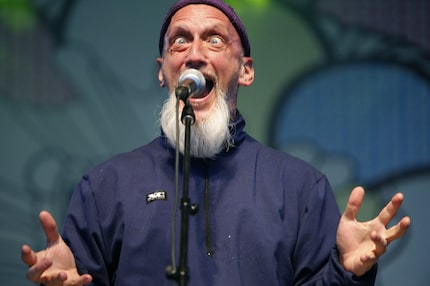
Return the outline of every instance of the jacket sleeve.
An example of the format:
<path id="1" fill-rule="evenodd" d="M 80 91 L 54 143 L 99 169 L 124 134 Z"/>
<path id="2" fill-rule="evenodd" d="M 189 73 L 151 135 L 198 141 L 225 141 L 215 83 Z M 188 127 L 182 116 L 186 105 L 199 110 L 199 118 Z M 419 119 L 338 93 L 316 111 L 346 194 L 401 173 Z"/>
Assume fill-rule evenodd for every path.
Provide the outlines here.
<path id="1" fill-rule="evenodd" d="M 360 286 L 374 285 L 376 274 L 376 266 L 363 276 L 358 277 L 349 272 L 344 270 L 338 259 L 338 253 L 336 247 L 336 234 L 340 216 L 338 207 L 329 183 L 324 175 L 304 192 L 302 199 L 304 203 L 300 209 L 299 227 L 296 247 L 294 256 L 295 272 L 294 285 L 322 285 L 326 286 L 345 285 L 362 285 Z"/>
<path id="2" fill-rule="evenodd" d="M 79 274 L 87 273 L 93 276 L 93 282 L 89 285 L 111 285 L 112 273 L 109 269 L 109 265 L 107 260 L 104 237 L 99 220 L 99 213 L 97 204 L 89 181 L 86 176 L 76 188 L 71 198 L 67 214 L 64 222 L 63 237 L 65 241 L 69 246 L 74 254 Z"/>

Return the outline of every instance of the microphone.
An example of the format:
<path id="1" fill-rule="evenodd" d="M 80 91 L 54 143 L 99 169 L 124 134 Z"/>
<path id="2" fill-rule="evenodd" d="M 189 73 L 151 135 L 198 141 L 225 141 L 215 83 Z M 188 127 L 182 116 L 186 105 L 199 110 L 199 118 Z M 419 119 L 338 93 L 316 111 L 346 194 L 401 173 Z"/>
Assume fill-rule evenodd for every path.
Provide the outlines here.
<path id="1" fill-rule="evenodd" d="M 206 83 L 205 79 L 203 75 L 199 70 L 195 69 L 188 69 L 183 71 L 178 80 L 178 85 L 175 90 L 175 95 L 176 93 L 177 98 L 183 100 L 184 102 L 190 97 L 196 97 L 200 95 L 205 89 Z"/>

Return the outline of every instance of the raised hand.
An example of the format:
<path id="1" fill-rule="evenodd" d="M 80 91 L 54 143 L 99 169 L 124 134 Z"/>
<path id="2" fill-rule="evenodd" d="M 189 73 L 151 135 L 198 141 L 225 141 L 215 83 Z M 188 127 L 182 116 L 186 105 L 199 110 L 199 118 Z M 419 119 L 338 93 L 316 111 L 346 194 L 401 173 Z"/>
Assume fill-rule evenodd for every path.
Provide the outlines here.
<path id="1" fill-rule="evenodd" d="M 404 217 L 395 225 L 387 229 L 388 223 L 393 219 L 401 205 L 403 200 L 403 196 L 400 192 L 393 196 L 391 200 L 380 212 L 376 218 L 366 222 L 357 222 L 356 217 L 364 198 L 364 190 L 360 187 L 356 187 L 352 191 L 338 226 L 336 243 L 339 251 L 339 256 L 341 263 L 346 270 L 351 272 L 358 276 L 365 274 L 377 262 L 378 258 L 386 252 L 387 247 L 390 242 L 403 236 L 410 224 L 410 217 Z"/>
<path id="2" fill-rule="evenodd" d="M 30 281 L 48 286 L 79 286 L 87 284 L 92 281 L 92 277 L 88 274 L 80 275 L 77 270 L 74 257 L 70 249 L 65 243 L 59 233 L 54 219 L 50 213 L 46 211 L 42 211 L 39 216 L 43 228 L 47 239 L 47 249 L 35 253 L 28 245 L 23 245 L 21 252 L 22 261 L 28 265 L 27 277 Z"/>

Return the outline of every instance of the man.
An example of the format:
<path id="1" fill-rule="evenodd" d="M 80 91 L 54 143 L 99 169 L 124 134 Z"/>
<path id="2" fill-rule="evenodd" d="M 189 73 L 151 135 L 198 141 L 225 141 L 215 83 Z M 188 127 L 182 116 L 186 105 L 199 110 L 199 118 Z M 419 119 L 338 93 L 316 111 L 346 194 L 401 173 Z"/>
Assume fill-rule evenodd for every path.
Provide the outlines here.
<path id="1" fill-rule="evenodd" d="M 197 69 L 205 76 L 206 89 L 200 96 L 188 98 L 196 117 L 191 136 L 191 158 L 189 184 L 191 199 L 204 208 L 189 219 L 188 261 L 190 285 L 373 285 L 376 273 L 376 262 L 391 241 L 402 236 L 410 224 L 408 216 L 389 229 L 385 227 L 396 213 L 403 199 L 401 194 L 396 194 L 375 219 L 361 224 L 355 220 L 365 192 L 359 187 L 353 190 L 343 215 L 340 217 L 332 192 L 325 176 L 304 162 L 259 144 L 244 132 L 244 120 L 236 108 L 238 87 L 251 85 L 254 79 L 253 61 L 250 55 L 250 46 L 245 29 L 233 9 L 218 0 L 179 0 L 168 12 L 160 34 L 160 52 L 158 77 L 161 86 L 168 89 L 170 96 L 162 108 L 161 117 L 162 135 L 147 145 L 128 153 L 119 155 L 98 166 L 85 175 L 73 195 L 66 218 L 63 239 L 58 233 L 55 221 L 49 213 L 41 212 L 40 219 L 48 240 L 48 248 L 36 253 L 24 244 L 21 258 L 30 267 L 26 275 L 31 281 L 48 285 L 83 285 L 91 282 L 95 285 L 172 285 L 166 277 L 165 267 L 172 264 L 170 245 L 172 241 L 170 229 L 175 193 L 176 89 L 179 77 L 186 69 Z M 183 125 L 179 136 L 183 142 Z"/>

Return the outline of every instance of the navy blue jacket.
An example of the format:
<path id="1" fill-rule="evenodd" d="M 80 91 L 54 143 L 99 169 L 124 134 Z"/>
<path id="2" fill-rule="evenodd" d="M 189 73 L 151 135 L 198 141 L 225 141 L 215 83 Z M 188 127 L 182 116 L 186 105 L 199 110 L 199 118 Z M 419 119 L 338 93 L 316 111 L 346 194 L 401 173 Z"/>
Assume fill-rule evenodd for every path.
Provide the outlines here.
<path id="1" fill-rule="evenodd" d="M 339 217 L 338 207 L 326 177 L 314 168 L 300 160 L 262 145 L 245 133 L 243 119 L 239 114 L 233 126 L 235 147 L 221 153 L 216 160 L 191 159 L 189 193 L 191 200 L 199 205 L 200 211 L 189 219 L 189 240 L 188 261 L 190 286 L 333 285 L 373 285 L 376 273 L 376 267 L 362 277 L 358 278 L 345 271 L 339 263 L 335 246 L 335 238 Z M 93 285 L 148 286 L 174 285 L 166 277 L 166 267 L 171 264 L 171 221 L 175 195 L 175 153 L 164 137 L 160 136 L 148 144 L 128 153 L 121 154 L 94 168 L 85 175 L 72 196 L 64 226 L 64 238 L 73 251 L 80 272 L 93 274 Z M 177 233 L 180 228 L 180 210 L 177 219 Z M 179 248 L 179 233 L 176 244 Z M 182 175 L 179 184 L 182 188 Z"/>

